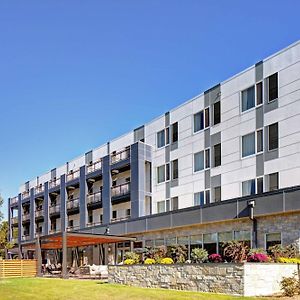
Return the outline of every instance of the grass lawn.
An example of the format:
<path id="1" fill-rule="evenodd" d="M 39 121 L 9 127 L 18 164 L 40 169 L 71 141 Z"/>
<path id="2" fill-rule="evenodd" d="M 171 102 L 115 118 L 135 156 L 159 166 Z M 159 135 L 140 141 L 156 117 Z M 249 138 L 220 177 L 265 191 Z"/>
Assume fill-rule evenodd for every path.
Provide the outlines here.
<path id="1" fill-rule="evenodd" d="M 70 299 L 79 300 L 103 299 L 108 300 L 124 300 L 128 299 L 133 300 L 139 299 L 146 300 L 158 299 L 199 300 L 205 300 L 256 299 L 256 300 L 260 298 L 239 297 L 235 297 L 224 295 L 210 294 L 194 292 L 177 291 L 157 289 L 147 289 L 131 287 L 119 285 L 113 285 L 90 280 L 73 280 L 33 278 L 21 279 L 0 279 L 0 300 L 14 300 L 18 299 L 27 300 L 32 300 L 41 299 L 45 300 L 49 299 L 54 300 L 72 300 Z"/>

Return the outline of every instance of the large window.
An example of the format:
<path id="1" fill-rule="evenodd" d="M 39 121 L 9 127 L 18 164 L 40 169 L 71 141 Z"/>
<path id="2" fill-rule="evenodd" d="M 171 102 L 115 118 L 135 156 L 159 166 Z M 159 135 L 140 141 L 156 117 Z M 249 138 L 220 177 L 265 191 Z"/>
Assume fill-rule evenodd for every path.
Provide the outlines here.
<path id="1" fill-rule="evenodd" d="M 255 107 L 255 90 L 254 86 L 251 87 L 243 91 L 242 92 L 242 112 L 243 112 L 252 108 Z"/>
<path id="2" fill-rule="evenodd" d="M 172 162 L 172 179 L 177 179 L 178 177 L 178 159 L 174 160 Z"/>
<path id="3" fill-rule="evenodd" d="M 271 247 L 277 245 L 281 245 L 281 233 L 267 233 L 266 236 L 266 250 L 267 250 Z"/>
<path id="4" fill-rule="evenodd" d="M 210 233 L 208 234 L 204 234 L 203 237 L 203 248 L 208 251 L 209 256 L 211 254 L 217 253 L 217 233 Z"/>
<path id="5" fill-rule="evenodd" d="M 159 148 L 164 147 L 166 143 L 165 142 L 165 128 L 164 130 L 157 132 L 157 147 Z"/>
<path id="6" fill-rule="evenodd" d="M 194 206 L 203 205 L 204 203 L 204 192 L 196 192 L 198 193 L 194 193 Z"/>
<path id="7" fill-rule="evenodd" d="M 214 202 L 220 202 L 221 200 L 221 186 L 217 186 L 219 187 L 215 187 L 214 190 Z"/>
<path id="8" fill-rule="evenodd" d="M 171 200 L 171 206 L 172 210 L 177 210 L 179 208 L 178 197 L 172 197 Z"/>
<path id="9" fill-rule="evenodd" d="M 199 235 L 194 235 L 190 236 L 190 251 L 191 251 L 195 248 L 202 248 L 202 236 L 201 234 Z"/>
<path id="10" fill-rule="evenodd" d="M 164 182 L 166 178 L 165 175 L 165 165 L 161 165 L 163 166 L 159 166 L 157 169 L 157 182 L 160 183 Z"/>
<path id="11" fill-rule="evenodd" d="M 218 102 L 214 103 L 213 108 L 213 124 L 215 125 L 221 122 L 221 105 L 219 100 Z"/>
<path id="12" fill-rule="evenodd" d="M 253 195 L 254 195 L 256 190 L 255 183 L 255 179 L 253 179 L 246 181 L 242 182 L 242 196 Z"/>
<path id="13" fill-rule="evenodd" d="M 278 148 L 278 123 L 274 123 L 274 124 L 268 126 L 268 136 L 269 140 L 268 141 L 268 148 L 269 150 L 273 150 Z"/>
<path id="14" fill-rule="evenodd" d="M 204 169 L 204 151 L 200 151 L 200 152 L 194 154 L 194 172 L 196 172 Z"/>
<path id="15" fill-rule="evenodd" d="M 165 201 L 161 201 L 157 202 L 157 212 L 160 213 L 165 212 Z"/>
<path id="16" fill-rule="evenodd" d="M 278 73 L 276 73 L 268 77 L 268 100 L 269 102 L 274 100 L 278 98 Z"/>
<path id="17" fill-rule="evenodd" d="M 269 191 L 273 191 L 278 189 L 279 187 L 278 172 L 276 173 L 269 174 Z"/>
<path id="18" fill-rule="evenodd" d="M 251 133 L 244 136 L 242 136 L 242 157 L 246 157 L 255 154 L 255 133 Z"/>
<path id="19" fill-rule="evenodd" d="M 229 232 L 222 232 L 218 233 L 219 252 L 219 254 L 223 255 L 224 247 L 224 245 L 225 243 L 233 240 L 233 232 L 231 231 L 227 231 Z"/>
<path id="20" fill-rule="evenodd" d="M 194 133 L 204 129 L 204 115 L 203 111 L 201 111 L 195 114 L 194 115 Z"/>
<path id="21" fill-rule="evenodd" d="M 242 241 L 246 243 L 250 248 L 251 246 L 251 232 L 249 231 L 235 231 L 234 234 L 234 239 L 238 241 Z"/>
<path id="22" fill-rule="evenodd" d="M 220 166 L 221 164 L 221 144 L 216 144 L 214 147 L 214 167 Z"/>
<path id="23" fill-rule="evenodd" d="M 172 138 L 171 142 L 174 143 L 178 141 L 178 124 L 177 122 L 173 124 L 172 125 Z"/>

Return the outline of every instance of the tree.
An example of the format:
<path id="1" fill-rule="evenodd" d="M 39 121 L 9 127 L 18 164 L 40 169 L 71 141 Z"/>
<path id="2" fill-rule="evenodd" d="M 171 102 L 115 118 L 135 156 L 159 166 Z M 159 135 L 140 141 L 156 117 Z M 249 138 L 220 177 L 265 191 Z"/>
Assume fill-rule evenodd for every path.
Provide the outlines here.
<path id="1" fill-rule="evenodd" d="M 12 248 L 13 246 L 8 240 L 8 231 L 9 229 L 8 222 L 6 221 L 1 222 L 1 221 L 3 218 L 3 213 L 0 211 L 0 257 L 5 257 L 5 251 Z M 0 194 L 0 210 L 3 204 L 3 199 Z"/>
<path id="2" fill-rule="evenodd" d="M 1 211 L 2 206 L 4 201 L 2 196 L 1 195 L 0 193 L 0 223 L 2 221 L 3 217 L 3 213 Z"/>

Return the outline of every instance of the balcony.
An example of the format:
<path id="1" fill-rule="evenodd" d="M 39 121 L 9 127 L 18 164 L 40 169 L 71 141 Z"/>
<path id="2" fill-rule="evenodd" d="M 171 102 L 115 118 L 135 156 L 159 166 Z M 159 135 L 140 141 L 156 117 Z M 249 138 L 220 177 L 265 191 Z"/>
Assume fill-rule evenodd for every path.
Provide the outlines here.
<path id="1" fill-rule="evenodd" d="M 11 243 L 13 244 L 17 244 L 18 242 L 18 238 L 11 238 Z"/>
<path id="2" fill-rule="evenodd" d="M 35 235 L 36 238 L 40 236 L 44 235 L 43 231 L 39 232 L 36 232 Z"/>
<path id="3" fill-rule="evenodd" d="M 44 187 L 43 184 L 40 184 L 34 188 L 35 194 L 42 193 L 44 191 Z"/>
<path id="4" fill-rule="evenodd" d="M 49 214 L 52 215 L 56 214 L 60 214 L 60 206 L 58 203 L 57 205 L 55 204 L 53 205 L 51 205 L 49 209 Z"/>
<path id="5" fill-rule="evenodd" d="M 59 186 L 60 184 L 60 178 L 54 178 L 50 180 L 49 183 L 49 188 L 53 188 Z"/>
<path id="6" fill-rule="evenodd" d="M 126 195 L 128 195 L 130 192 L 130 182 L 128 182 L 117 186 L 115 186 L 111 188 L 111 197 L 120 197 Z"/>
<path id="7" fill-rule="evenodd" d="M 87 166 L 87 173 L 91 173 L 97 170 L 103 169 L 102 168 L 102 160 L 99 160 L 95 162 L 90 165 Z"/>
<path id="8" fill-rule="evenodd" d="M 30 194 L 28 190 L 26 192 L 25 190 L 22 194 L 22 199 L 24 199 L 29 198 Z"/>
<path id="9" fill-rule="evenodd" d="M 79 177 L 80 174 L 79 169 L 75 171 L 71 171 L 67 174 L 66 179 L 67 182 L 75 179 Z"/>
<path id="10" fill-rule="evenodd" d="M 28 234 L 26 234 L 22 236 L 22 241 L 26 241 L 30 240 L 30 235 Z"/>
<path id="11" fill-rule="evenodd" d="M 118 162 L 129 158 L 130 156 L 130 149 L 128 148 L 126 149 L 116 153 L 113 153 L 111 156 L 111 163 L 114 164 Z"/>
<path id="12" fill-rule="evenodd" d="M 13 206 L 19 205 L 18 204 L 18 197 L 17 196 L 10 199 L 10 205 Z"/>
<path id="13" fill-rule="evenodd" d="M 67 208 L 67 210 L 69 210 L 78 209 L 79 207 L 79 198 L 75 198 L 73 199 L 69 199 L 66 204 Z"/>
<path id="14" fill-rule="evenodd" d="M 100 191 L 92 194 L 88 194 L 87 197 L 87 205 L 90 206 L 94 204 L 101 203 L 102 201 L 102 192 Z"/>
<path id="15" fill-rule="evenodd" d="M 127 216 L 119 218 L 112 218 L 111 221 L 113 223 L 123 221 L 130 219 L 130 215 Z"/>
<path id="16" fill-rule="evenodd" d="M 28 213 L 24 213 L 22 216 L 22 220 L 23 222 L 28 221 L 30 220 L 30 216 L 29 211 Z"/>
<path id="17" fill-rule="evenodd" d="M 92 227 L 102 225 L 102 222 L 88 222 L 87 225 L 87 227 Z"/>
<path id="18" fill-rule="evenodd" d="M 59 230 L 57 229 L 50 229 L 49 232 L 49 234 L 54 234 L 59 232 Z"/>
<path id="19" fill-rule="evenodd" d="M 38 218 L 43 217 L 44 213 L 43 208 L 44 207 L 40 206 L 38 208 L 37 206 L 35 213 L 35 217 Z"/>
<path id="20" fill-rule="evenodd" d="M 68 231 L 72 231 L 80 229 L 80 227 L 78 226 L 69 226 L 65 229 Z"/>
<path id="21" fill-rule="evenodd" d="M 14 216 L 16 217 L 12 217 L 11 220 L 11 224 L 13 225 L 17 225 L 18 223 L 18 216 Z"/>

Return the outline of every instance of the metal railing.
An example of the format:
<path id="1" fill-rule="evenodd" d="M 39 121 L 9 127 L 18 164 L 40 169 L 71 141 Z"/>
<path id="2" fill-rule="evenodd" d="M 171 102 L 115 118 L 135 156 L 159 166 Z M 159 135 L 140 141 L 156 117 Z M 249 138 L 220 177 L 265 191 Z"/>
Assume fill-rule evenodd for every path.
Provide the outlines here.
<path id="1" fill-rule="evenodd" d="M 26 241 L 30 240 L 30 235 L 29 234 L 27 235 L 28 234 L 22 236 L 22 241 Z"/>
<path id="2" fill-rule="evenodd" d="M 34 188 L 35 194 L 40 193 L 44 191 L 44 186 L 41 184 L 39 185 Z"/>
<path id="3" fill-rule="evenodd" d="M 87 227 L 93 227 L 98 225 L 102 225 L 102 222 L 88 222 L 87 225 Z"/>
<path id="4" fill-rule="evenodd" d="M 39 217 L 43 216 L 44 212 L 43 208 L 39 209 L 38 208 L 35 212 L 35 217 Z"/>
<path id="5" fill-rule="evenodd" d="M 70 171 L 66 176 L 66 181 L 69 181 L 75 179 L 79 177 L 80 173 L 79 169 L 75 171 Z"/>
<path id="6" fill-rule="evenodd" d="M 17 196 L 10 199 L 10 205 L 14 205 L 18 204 L 18 197 Z"/>
<path id="7" fill-rule="evenodd" d="M 87 173 L 90 173 L 102 168 L 102 160 L 99 160 L 95 162 L 90 165 L 87 166 Z"/>
<path id="8" fill-rule="evenodd" d="M 11 220 L 11 224 L 13 224 L 13 225 L 18 223 L 18 217 L 16 216 L 14 217 L 12 217 Z"/>
<path id="9" fill-rule="evenodd" d="M 79 198 L 76 198 L 68 200 L 66 204 L 67 208 L 67 209 L 71 209 L 78 208 L 79 206 Z"/>
<path id="10" fill-rule="evenodd" d="M 68 231 L 78 230 L 80 227 L 78 226 L 69 226 L 65 229 Z"/>
<path id="11" fill-rule="evenodd" d="M 41 232 L 37 232 L 35 233 L 35 237 L 42 236 L 44 234 L 43 231 Z"/>
<path id="12" fill-rule="evenodd" d="M 118 222 L 130 219 L 130 215 L 127 216 L 118 218 L 112 218 L 111 221 L 112 223 L 117 222 Z"/>
<path id="13" fill-rule="evenodd" d="M 102 192 L 100 191 L 92 194 L 88 194 L 87 197 L 87 205 L 90 205 L 94 203 L 98 203 L 102 201 Z"/>
<path id="14" fill-rule="evenodd" d="M 49 211 L 50 214 L 53 214 L 61 212 L 60 211 L 60 205 L 58 204 L 56 205 L 54 205 L 50 206 Z"/>
<path id="15" fill-rule="evenodd" d="M 130 191 L 130 182 L 122 184 L 121 185 L 115 186 L 111 188 L 111 196 L 113 197 L 117 196 L 121 196 L 129 193 Z"/>
<path id="16" fill-rule="evenodd" d="M 55 179 L 51 179 L 49 182 L 49 187 L 52 188 L 57 186 L 60 185 L 60 178 L 53 178 Z"/>
<path id="17" fill-rule="evenodd" d="M 130 157 L 130 149 L 128 148 L 126 149 L 116 153 L 113 153 L 111 156 L 111 163 L 116 163 L 122 160 L 124 160 Z"/>
<path id="18" fill-rule="evenodd" d="M 57 229 L 50 229 L 49 231 L 49 235 L 50 234 L 58 233 L 60 231 Z"/>
<path id="19" fill-rule="evenodd" d="M 25 221 L 29 220 L 30 218 L 30 214 L 28 213 L 26 213 L 22 215 L 22 220 Z"/>
<path id="20" fill-rule="evenodd" d="M 30 195 L 29 191 L 24 191 L 22 194 L 22 199 L 28 198 Z"/>

